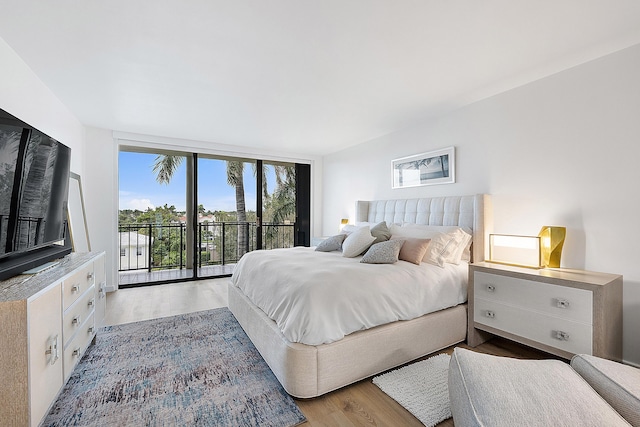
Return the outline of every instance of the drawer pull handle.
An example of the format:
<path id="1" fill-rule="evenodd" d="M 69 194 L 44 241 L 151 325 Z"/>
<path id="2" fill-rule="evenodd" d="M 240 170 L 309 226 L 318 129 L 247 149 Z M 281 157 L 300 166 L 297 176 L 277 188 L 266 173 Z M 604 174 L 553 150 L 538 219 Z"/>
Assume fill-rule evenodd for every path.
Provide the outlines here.
<path id="1" fill-rule="evenodd" d="M 568 341 L 570 336 L 569 337 L 569 333 L 562 331 L 555 331 L 555 338 L 562 341 Z"/>
<path id="2" fill-rule="evenodd" d="M 557 308 L 564 309 L 568 309 L 570 305 L 570 303 L 568 300 L 562 299 L 558 299 L 556 303 Z"/>
<path id="3" fill-rule="evenodd" d="M 486 310 L 485 315 L 488 318 L 493 318 L 491 319 L 495 318 L 495 312 L 491 310 Z"/>
<path id="4" fill-rule="evenodd" d="M 77 348 L 73 350 L 72 355 L 76 357 L 78 357 L 80 354 L 80 348 Z"/>
<path id="5" fill-rule="evenodd" d="M 87 274 L 87 278 L 88 280 L 92 280 L 94 277 L 94 272 L 90 272 L 88 273 Z"/>
<path id="6" fill-rule="evenodd" d="M 90 326 L 87 331 L 89 333 L 87 334 L 92 334 L 94 331 L 94 327 L 92 326 Z"/>
<path id="7" fill-rule="evenodd" d="M 72 322 L 71 320 L 72 325 L 76 325 L 76 326 L 80 324 L 81 316 L 75 316 L 74 318 L 73 316 Z"/>
<path id="8" fill-rule="evenodd" d="M 495 292 L 495 285 L 487 285 L 486 288 L 487 291 L 490 292 Z"/>
<path id="9" fill-rule="evenodd" d="M 93 307 L 95 303 L 94 298 L 93 298 L 89 300 L 87 304 L 88 304 L 88 307 Z"/>
<path id="10" fill-rule="evenodd" d="M 58 348 L 58 335 L 54 335 L 56 336 L 50 338 L 49 341 L 48 346 L 44 354 L 49 356 L 49 363 L 50 365 L 54 365 L 56 361 L 57 361 L 59 357 Z"/>
<path id="11" fill-rule="evenodd" d="M 71 292 L 74 293 L 79 293 L 80 291 L 80 285 L 78 284 L 71 286 Z"/>

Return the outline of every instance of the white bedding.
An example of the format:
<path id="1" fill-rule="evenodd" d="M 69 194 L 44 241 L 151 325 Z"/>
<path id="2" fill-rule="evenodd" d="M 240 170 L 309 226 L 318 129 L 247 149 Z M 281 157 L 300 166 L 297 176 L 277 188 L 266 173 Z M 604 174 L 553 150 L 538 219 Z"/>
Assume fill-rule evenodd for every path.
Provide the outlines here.
<path id="1" fill-rule="evenodd" d="M 255 251 L 244 255 L 238 263 L 230 280 L 257 306 L 273 319 L 289 341 L 312 345 L 318 345 L 339 340 L 350 333 L 399 320 L 408 320 L 465 302 L 467 297 L 468 264 L 463 262 L 459 265 L 446 264 L 444 268 L 425 263 L 417 265 L 402 261 L 392 264 L 369 264 L 359 263 L 362 257 L 346 258 L 339 252 L 317 252 L 312 248 L 297 247 L 293 248 Z"/>

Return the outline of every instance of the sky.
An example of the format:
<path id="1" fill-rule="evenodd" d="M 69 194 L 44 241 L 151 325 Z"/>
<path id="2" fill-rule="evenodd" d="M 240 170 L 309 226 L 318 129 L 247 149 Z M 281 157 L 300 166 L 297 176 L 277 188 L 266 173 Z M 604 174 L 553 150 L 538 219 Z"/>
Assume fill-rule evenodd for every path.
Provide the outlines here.
<path id="1" fill-rule="evenodd" d="M 147 209 L 166 205 L 174 205 L 178 211 L 185 211 L 186 201 L 186 161 L 182 162 L 169 184 L 160 184 L 156 181 L 153 166 L 157 154 L 150 154 L 126 152 L 119 152 L 119 209 L 137 209 L 143 211 Z M 235 189 L 227 184 L 226 171 L 226 161 L 200 158 L 198 166 L 198 203 L 203 204 L 206 210 L 236 211 Z M 255 211 L 256 195 L 256 183 L 251 165 L 246 163 L 244 171 L 244 178 L 246 209 Z M 269 192 L 273 191 L 274 176 L 268 169 L 267 177 Z"/>

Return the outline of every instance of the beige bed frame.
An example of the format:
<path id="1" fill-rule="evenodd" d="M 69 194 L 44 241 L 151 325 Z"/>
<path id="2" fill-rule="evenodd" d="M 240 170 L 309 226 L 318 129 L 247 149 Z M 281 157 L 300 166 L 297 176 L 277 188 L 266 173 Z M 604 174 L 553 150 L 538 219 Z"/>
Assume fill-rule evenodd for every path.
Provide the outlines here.
<path id="1" fill-rule="evenodd" d="M 289 342 L 272 320 L 237 288 L 229 285 L 229 307 L 232 312 L 284 388 L 290 395 L 301 398 L 313 398 L 465 340 L 467 327 L 467 312 L 466 303 L 407 321 L 400 321 L 353 333 L 336 342 L 315 346 Z M 472 261 L 483 261 L 485 252 L 485 238 L 490 222 L 490 198 L 486 195 L 376 201 L 358 201 L 356 207 L 356 221 L 398 223 L 407 222 L 434 225 L 458 225 L 473 231 Z"/>

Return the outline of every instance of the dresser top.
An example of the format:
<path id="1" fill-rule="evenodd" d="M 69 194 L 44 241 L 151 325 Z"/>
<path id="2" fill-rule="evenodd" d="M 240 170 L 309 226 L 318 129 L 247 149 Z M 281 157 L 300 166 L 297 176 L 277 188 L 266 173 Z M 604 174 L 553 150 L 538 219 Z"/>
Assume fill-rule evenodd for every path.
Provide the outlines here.
<path id="1" fill-rule="evenodd" d="M 77 269 L 92 261 L 102 254 L 102 252 L 89 252 L 85 253 L 72 253 L 59 260 L 58 264 L 39 273 L 30 275 L 22 274 L 0 282 L 0 303 L 13 301 L 26 300 L 39 293 L 47 287 L 68 277 Z"/>
<path id="2" fill-rule="evenodd" d="M 488 273 L 503 273 L 509 276 L 535 280 L 538 278 L 542 280 L 547 279 L 595 285 L 606 285 L 611 282 L 617 280 L 622 280 L 622 275 L 587 271 L 583 270 L 563 268 L 544 268 L 538 269 L 513 266 L 503 264 L 487 262 L 478 262 L 470 265 L 478 271 L 484 271 Z"/>

